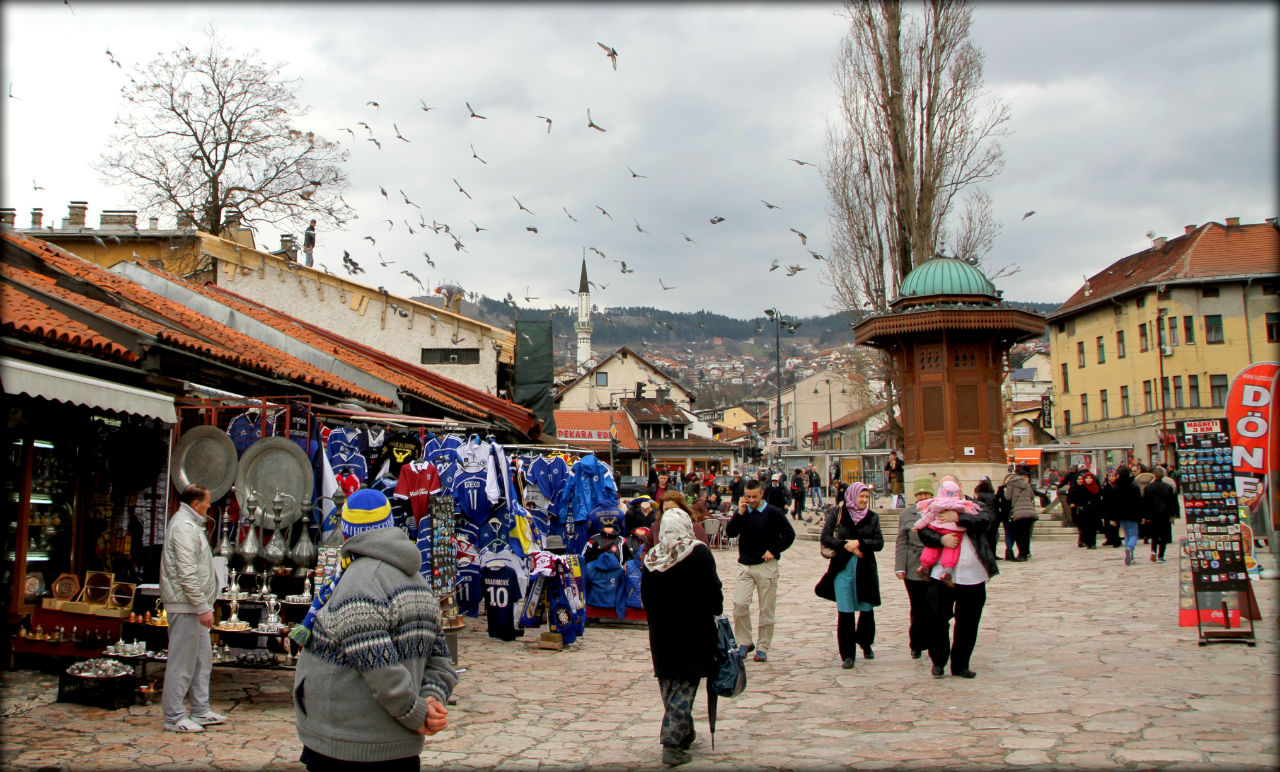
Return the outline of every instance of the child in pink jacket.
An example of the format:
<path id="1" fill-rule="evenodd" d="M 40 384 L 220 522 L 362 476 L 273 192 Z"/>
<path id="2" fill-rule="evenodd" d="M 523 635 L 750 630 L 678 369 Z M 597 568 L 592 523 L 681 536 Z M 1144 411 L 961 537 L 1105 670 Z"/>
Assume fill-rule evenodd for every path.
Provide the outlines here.
<path id="1" fill-rule="evenodd" d="M 956 483 L 949 480 L 942 483 L 936 497 L 920 501 L 916 507 L 921 516 L 912 528 L 917 531 L 927 528 L 941 534 L 963 534 L 966 529 L 958 524 L 938 521 L 938 516 L 945 511 L 952 511 L 975 514 L 979 511 L 977 505 L 963 497 L 961 487 Z M 924 580 L 929 580 L 932 567 L 940 561 L 944 570 L 939 579 L 949 587 L 954 586 L 953 573 L 959 557 L 960 546 L 955 547 L 924 547 L 917 572 Z"/>

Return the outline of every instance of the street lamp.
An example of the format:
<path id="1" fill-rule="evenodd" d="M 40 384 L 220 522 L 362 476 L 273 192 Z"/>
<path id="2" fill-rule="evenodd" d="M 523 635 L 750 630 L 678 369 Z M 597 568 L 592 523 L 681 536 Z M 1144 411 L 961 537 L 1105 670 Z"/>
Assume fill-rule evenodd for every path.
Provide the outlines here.
<path id="1" fill-rule="evenodd" d="M 776 308 L 765 309 L 764 313 L 775 326 L 776 388 L 777 386 L 775 407 L 776 417 L 776 437 L 780 439 L 782 434 L 781 400 L 782 376 L 780 350 L 780 332 L 785 325 L 789 334 L 793 334 L 802 323 L 798 321 L 787 321 Z"/>
<path id="2" fill-rule="evenodd" d="M 829 418 L 828 425 L 827 449 L 829 453 L 833 448 L 833 421 L 832 402 L 831 379 L 827 378 L 820 382 L 827 384 L 828 398 L 828 416 Z M 820 393 L 819 389 L 815 386 L 812 394 L 819 395 Z M 847 389 L 842 385 L 841 394 L 843 395 L 847 394 Z"/>

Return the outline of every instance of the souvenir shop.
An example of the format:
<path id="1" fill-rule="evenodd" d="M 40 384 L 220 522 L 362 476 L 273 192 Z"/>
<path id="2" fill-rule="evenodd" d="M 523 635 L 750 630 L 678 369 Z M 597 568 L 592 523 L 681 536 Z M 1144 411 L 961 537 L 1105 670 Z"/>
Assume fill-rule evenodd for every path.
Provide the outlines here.
<path id="1" fill-rule="evenodd" d="M 341 541 L 337 516 L 346 497 L 363 486 L 383 491 L 391 501 L 397 523 L 419 545 L 423 574 L 435 587 L 457 657 L 457 633 L 471 616 L 493 639 L 531 640 L 526 631 L 546 630 L 538 640 L 550 649 L 573 644 L 583 633 L 588 615 L 634 617 L 639 607 L 638 582 L 631 588 L 628 612 L 621 564 L 639 550 L 622 544 L 622 517 L 613 476 L 605 463 L 573 447 L 502 444 L 483 425 L 318 405 L 303 395 L 168 399 L 168 416 L 122 415 L 37 400 L 22 406 L 20 427 L 12 420 L 6 504 L 11 510 L 6 575 L 10 594 L 11 652 L 29 666 L 37 659 L 108 657 L 132 666 L 143 698 L 155 685 L 167 642 L 165 615 L 156 584 L 165 523 L 180 490 L 195 482 L 211 489 L 210 538 L 223 589 L 217 605 L 215 664 L 220 667 L 290 668 L 298 651 L 286 634 L 304 615 L 313 597 L 337 571 Z M 618 558 L 605 581 L 610 602 L 591 609 L 581 556 L 609 553 Z"/>

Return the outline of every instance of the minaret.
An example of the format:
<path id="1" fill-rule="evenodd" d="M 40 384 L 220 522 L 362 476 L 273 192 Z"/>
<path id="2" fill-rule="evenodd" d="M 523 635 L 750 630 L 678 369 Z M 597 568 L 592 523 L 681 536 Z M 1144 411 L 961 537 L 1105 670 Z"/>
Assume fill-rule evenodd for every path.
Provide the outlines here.
<path id="1" fill-rule="evenodd" d="M 585 371 L 591 356 L 591 339 L 592 325 L 590 319 L 590 309 L 589 284 L 587 276 L 586 262 L 583 258 L 578 293 L 578 316 L 574 326 L 577 339 L 577 361 L 579 368 Z"/>

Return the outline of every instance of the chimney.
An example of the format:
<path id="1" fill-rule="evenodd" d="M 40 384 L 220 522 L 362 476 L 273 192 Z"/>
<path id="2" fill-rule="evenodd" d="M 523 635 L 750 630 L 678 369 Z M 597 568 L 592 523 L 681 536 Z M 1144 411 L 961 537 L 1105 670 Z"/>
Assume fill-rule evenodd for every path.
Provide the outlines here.
<path id="1" fill-rule="evenodd" d="M 42 227 L 43 213 L 42 208 L 33 208 L 31 211 L 31 228 L 38 229 Z"/>
<path id="2" fill-rule="evenodd" d="M 294 240 L 293 234 L 281 234 L 280 239 L 280 249 L 285 255 L 289 259 L 296 262 L 297 258 L 297 246 Z"/>
<path id="3" fill-rule="evenodd" d="M 1237 217 L 1226 217 L 1226 227 L 1239 227 L 1240 224 L 1238 215 Z"/>
<path id="4" fill-rule="evenodd" d="M 14 227 L 16 215 L 16 210 L 13 208 L 0 208 L 0 228 L 12 229 Z"/>
<path id="5" fill-rule="evenodd" d="M 1184 226 L 1184 235 L 1189 235 L 1198 227 L 1194 224 L 1189 224 Z"/>
<path id="6" fill-rule="evenodd" d="M 86 217 L 88 206 L 87 202 L 81 201 L 70 201 L 68 208 L 68 227 L 84 227 L 86 224 Z"/>
<path id="7" fill-rule="evenodd" d="M 151 216 L 148 221 L 150 230 L 159 230 L 159 217 L 155 216 Z"/>
<path id="8" fill-rule="evenodd" d="M 195 224 L 194 218 L 189 212 L 181 211 L 176 215 L 176 228 L 180 230 L 194 228 Z"/>
<path id="9" fill-rule="evenodd" d="M 1153 249 L 1158 249 L 1162 248 L 1165 244 L 1167 239 L 1163 236 L 1157 236 L 1152 239 L 1153 245 Z"/>
<path id="10" fill-rule="evenodd" d="M 100 229 L 117 229 L 136 230 L 137 214 L 136 210 L 103 210 L 100 216 Z"/>

